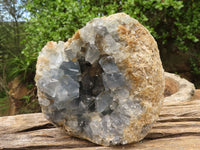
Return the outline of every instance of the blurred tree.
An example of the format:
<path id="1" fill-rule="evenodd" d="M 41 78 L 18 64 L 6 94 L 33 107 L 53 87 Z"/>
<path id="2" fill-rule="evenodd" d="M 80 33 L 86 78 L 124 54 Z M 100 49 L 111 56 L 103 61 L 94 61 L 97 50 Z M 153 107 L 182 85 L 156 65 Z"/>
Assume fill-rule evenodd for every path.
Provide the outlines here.
<path id="1" fill-rule="evenodd" d="M 20 43 L 21 41 L 24 37 L 24 17 L 26 10 L 22 5 L 26 4 L 26 0 L 0 0 L 0 78 L 1 80 L 4 84 L 4 90 L 5 90 L 6 85 L 5 85 L 8 78 L 7 77 L 13 75 L 9 75 L 11 68 L 9 64 L 10 59 L 13 58 L 17 57 L 22 54 L 21 53 L 21 49 L 22 50 L 24 46 Z M 16 64 L 12 64 L 13 68 L 18 66 Z M 6 73 L 6 75 L 3 74 Z"/>
<path id="2" fill-rule="evenodd" d="M 15 54 L 19 53 L 19 52 L 22 48 L 22 46 L 20 44 L 22 33 L 22 27 L 24 20 L 24 15 L 25 11 L 26 11 L 24 7 L 21 6 L 27 1 L 17 0 L 0 0 L 0 16 L 1 14 L 0 20 L 0 24 L 1 42 L 1 48 L 2 48 L 6 51 L 10 51 L 14 53 Z"/>
<path id="3" fill-rule="evenodd" d="M 19 69 L 20 71 L 21 65 L 19 68 L 19 60 L 21 60 L 21 50 L 25 47 L 21 44 L 21 40 L 25 37 L 24 30 L 24 25 L 26 10 L 23 6 L 26 2 L 26 0 L 0 0 L 0 117 L 2 112 L 3 113 L 8 110 L 9 103 L 8 96 L 8 81 L 12 79 L 19 74 Z"/>

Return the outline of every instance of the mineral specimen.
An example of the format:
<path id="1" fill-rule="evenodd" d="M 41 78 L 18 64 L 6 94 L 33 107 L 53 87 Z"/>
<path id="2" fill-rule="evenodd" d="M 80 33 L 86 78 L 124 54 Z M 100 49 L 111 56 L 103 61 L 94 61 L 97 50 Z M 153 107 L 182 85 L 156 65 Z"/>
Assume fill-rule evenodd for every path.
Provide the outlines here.
<path id="1" fill-rule="evenodd" d="M 152 127 L 153 123 L 158 117 L 163 100 L 164 84 L 164 73 L 160 59 L 157 44 L 146 28 L 143 27 L 138 21 L 123 13 L 119 13 L 106 17 L 96 18 L 86 24 L 86 26 L 77 31 L 72 38 L 65 43 L 61 41 L 57 43 L 51 41 L 43 48 L 38 57 L 36 75 L 35 79 L 38 90 L 38 98 L 43 112 L 49 120 L 57 126 L 62 128 L 70 135 L 86 139 L 95 143 L 102 145 L 114 145 L 125 144 L 138 141 L 144 138 Z"/>

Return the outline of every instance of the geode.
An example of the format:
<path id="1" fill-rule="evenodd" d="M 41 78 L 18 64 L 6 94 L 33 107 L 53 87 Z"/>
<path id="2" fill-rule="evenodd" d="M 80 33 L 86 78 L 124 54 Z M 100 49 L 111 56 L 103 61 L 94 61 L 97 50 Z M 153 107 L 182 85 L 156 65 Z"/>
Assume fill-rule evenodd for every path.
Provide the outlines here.
<path id="1" fill-rule="evenodd" d="M 106 17 L 96 18 L 86 24 L 86 26 L 77 31 L 66 43 L 61 41 L 57 42 L 48 42 L 39 54 L 35 79 L 38 90 L 38 99 L 46 118 L 58 127 L 62 128 L 70 135 L 85 139 L 101 145 L 114 145 L 125 144 L 139 141 L 145 137 L 155 121 L 158 117 L 163 100 L 164 84 L 164 74 L 156 42 L 147 29 L 134 19 L 124 13 L 119 13 Z"/>

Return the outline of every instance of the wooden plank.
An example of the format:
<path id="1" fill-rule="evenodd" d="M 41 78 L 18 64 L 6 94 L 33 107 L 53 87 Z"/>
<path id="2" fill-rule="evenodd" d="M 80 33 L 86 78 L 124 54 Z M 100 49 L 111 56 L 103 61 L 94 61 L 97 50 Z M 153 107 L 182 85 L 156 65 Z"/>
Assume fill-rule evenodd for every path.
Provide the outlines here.
<path id="1" fill-rule="evenodd" d="M 25 114 L 21 115 L 11 116 L 0 117 L 0 135 L 5 134 L 13 133 L 22 131 L 28 129 L 40 127 L 46 125 L 50 124 L 49 123 L 44 117 L 42 113 L 35 113 L 31 114 Z"/>
<path id="2" fill-rule="evenodd" d="M 1 135 L 0 140 L 1 142 L 0 147 L 13 148 L 21 148 L 30 147 L 38 149 L 38 148 L 47 147 L 52 147 L 67 148 L 80 147 L 78 146 L 84 147 L 88 147 L 96 145 L 85 140 L 79 140 L 81 139 L 71 137 L 66 134 L 59 129 L 55 128 L 51 128 L 49 129 L 44 129 L 36 130 L 25 132 L 19 132 L 12 134 L 5 134 Z M 2 145 L 3 143 L 3 147 Z"/>
<path id="3" fill-rule="evenodd" d="M 170 102 L 166 102 L 164 105 L 159 119 L 145 139 L 138 143 L 126 145 L 127 146 L 107 147 L 99 146 L 85 140 L 82 140 L 77 138 L 71 137 L 66 134 L 59 129 L 54 127 L 44 118 L 43 114 L 39 113 L 31 114 L 26 114 L 14 116 L 0 117 L 0 148 L 15 149 L 58 149 L 63 150 L 72 149 L 76 150 L 79 149 L 83 150 L 84 149 L 90 150 L 97 149 L 101 150 L 120 149 L 148 150 L 154 149 L 163 150 L 168 149 L 181 150 L 200 149 L 200 99 L 194 99 L 190 100 L 171 105 Z"/>

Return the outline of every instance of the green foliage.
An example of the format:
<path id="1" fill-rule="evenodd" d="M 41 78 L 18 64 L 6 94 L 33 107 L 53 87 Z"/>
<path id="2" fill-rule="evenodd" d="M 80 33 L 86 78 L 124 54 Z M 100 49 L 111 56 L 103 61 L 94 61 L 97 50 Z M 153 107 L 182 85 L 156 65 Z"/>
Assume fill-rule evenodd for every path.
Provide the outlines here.
<path id="1" fill-rule="evenodd" d="M 65 1 L 57 0 L 53 1 L 43 0 L 29 0 L 27 7 L 31 14 L 31 18 L 27 25 L 26 32 L 27 32 L 25 49 L 22 52 L 26 58 L 26 68 L 32 67 L 33 73 L 35 69 L 35 64 L 38 53 L 47 41 L 57 41 L 61 40 L 65 41 L 72 36 L 75 31 L 85 25 L 91 18 L 112 14 L 118 12 L 124 12 L 137 19 L 149 29 L 158 42 L 160 49 L 169 45 L 173 44 L 174 49 L 178 50 L 187 51 L 190 47 L 190 52 L 194 47 L 195 43 L 199 42 L 200 34 L 200 1 L 166 0 L 102 0 L 98 1 L 94 0 L 63 0 Z M 200 52 L 195 52 L 196 55 Z"/>
<path id="2" fill-rule="evenodd" d="M 192 69 L 192 72 L 197 75 L 200 75 L 200 56 L 196 58 L 199 58 L 197 59 L 191 58 L 190 61 Z"/>
<path id="3" fill-rule="evenodd" d="M 9 105 L 8 82 L 18 75 L 23 73 L 26 76 L 24 72 L 28 69 L 32 68 L 29 65 L 28 67 L 23 64 L 26 63 L 26 59 L 21 55 L 21 51 L 24 47 L 24 45 L 20 43 L 21 41 L 24 37 L 25 36 L 24 31 L 24 19 L 23 15 L 26 9 L 22 7 L 21 4 L 25 3 L 25 0 L 0 0 L 0 54 L 0 115 L 6 115 L 6 111 L 8 110 Z"/>
<path id="4" fill-rule="evenodd" d="M 31 96 L 34 96 L 32 95 L 26 95 L 21 98 L 25 100 L 25 104 L 29 104 L 31 101 Z"/>
<path id="5" fill-rule="evenodd" d="M 20 54 L 22 49 L 24 48 L 24 45 L 20 43 L 22 39 L 24 39 L 25 36 L 24 31 L 23 13 L 24 15 L 25 9 L 20 4 L 26 3 L 25 2 L 25 0 L 0 0 L 0 51 L 0 77 L 2 77 L 3 72 L 1 71 L 5 70 L 7 78 L 4 78 L 6 81 L 3 82 L 8 82 L 9 81 L 24 71 L 23 67 L 25 66 L 20 64 L 25 63 L 23 62 Z"/>
<path id="6" fill-rule="evenodd" d="M 187 51 L 189 47 L 199 41 L 200 35 L 200 1 L 196 1 L 192 0 L 191 1 L 171 0 L 133 0 L 127 1 L 125 1 L 125 5 L 123 7 L 125 12 L 138 19 L 142 24 L 146 25 L 153 35 L 159 42 L 165 46 L 172 40 L 177 49 Z"/>
<path id="7" fill-rule="evenodd" d="M 23 101 L 23 103 L 21 103 L 20 109 L 15 113 L 20 114 L 30 113 L 37 112 L 41 112 L 40 107 L 38 101 L 34 92 L 33 92 L 29 93 L 29 94 L 22 97 L 21 101 Z"/>
<path id="8" fill-rule="evenodd" d="M 25 77 L 29 77 L 26 73 L 35 74 L 35 66 L 38 53 L 47 42 L 48 41 L 58 41 L 60 40 L 65 41 L 72 36 L 75 31 L 84 26 L 87 22 L 93 18 L 108 15 L 119 12 L 124 12 L 135 18 L 148 28 L 157 41 L 162 54 L 162 49 L 163 47 L 167 48 L 170 53 L 172 46 L 173 50 L 193 53 L 194 60 L 199 53 L 200 53 L 194 45 L 199 44 L 200 34 L 200 1 L 190 0 L 192 1 L 178 0 L 98 0 L 100 1 L 92 0 L 56 0 L 52 1 L 46 0 L 28 0 L 26 7 L 31 15 L 25 29 L 26 34 L 26 38 L 24 41 L 25 47 L 22 52 L 24 58 L 15 58 L 20 65 L 18 67 L 20 71 L 12 73 L 15 74 L 25 71 Z"/>
<path id="9" fill-rule="evenodd" d="M 53 1 L 43 0 L 30 0 L 27 7 L 31 14 L 31 18 L 26 30 L 28 34 L 26 41 L 28 41 L 26 47 L 23 52 L 24 55 L 27 56 L 29 55 L 30 51 L 34 53 L 40 51 L 42 47 L 46 44 L 47 41 L 57 41 L 61 40 L 65 41 L 72 36 L 72 34 L 76 32 L 80 27 L 82 27 L 89 21 L 95 17 L 110 14 L 117 12 L 117 8 L 118 6 L 115 2 L 111 1 L 101 1 L 97 2 L 96 0 L 66 0 L 62 1 L 58 0 Z"/>
<path id="10" fill-rule="evenodd" d="M 5 113 L 6 115 L 9 107 L 9 101 L 7 96 L 5 92 L 3 91 L 1 91 L 0 94 L 0 116 L 4 115 Z"/>

